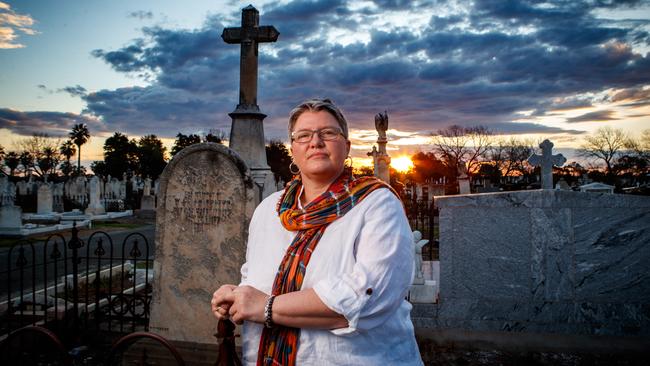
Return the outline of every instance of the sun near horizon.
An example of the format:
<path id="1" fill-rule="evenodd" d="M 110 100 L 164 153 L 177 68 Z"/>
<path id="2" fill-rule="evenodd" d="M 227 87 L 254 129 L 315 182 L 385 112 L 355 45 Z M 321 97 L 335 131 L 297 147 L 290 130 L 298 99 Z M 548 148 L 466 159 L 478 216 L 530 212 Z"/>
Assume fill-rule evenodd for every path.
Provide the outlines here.
<path id="1" fill-rule="evenodd" d="M 399 172 L 406 172 L 410 170 L 414 166 L 412 161 L 411 161 L 410 157 L 406 156 L 398 156 L 400 157 L 391 158 L 391 162 L 390 164 L 393 168 Z"/>

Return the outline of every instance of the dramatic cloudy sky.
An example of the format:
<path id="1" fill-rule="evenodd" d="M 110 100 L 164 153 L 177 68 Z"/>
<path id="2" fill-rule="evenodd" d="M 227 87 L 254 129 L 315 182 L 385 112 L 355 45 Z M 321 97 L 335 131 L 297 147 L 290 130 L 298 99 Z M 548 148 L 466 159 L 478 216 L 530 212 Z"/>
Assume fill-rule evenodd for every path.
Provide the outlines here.
<path id="1" fill-rule="evenodd" d="M 426 1 L 384 0 L 362 1 L 325 0 L 315 1 L 256 1 L 262 25 L 273 24 L 280 32 L 279 42 L 260 45 L 259 104 L 266 117 L 265 137 L 286 139 L 286 118 L 290 108 L 309 96 L 330 97 L 342 107 L 350 120 L 356 156 L 363 157 L 375 138 L 373 114 L 386 110 L 390 117 L 392 155 L 427 149 L 428 133 L 453 124 L 468 126 L 485 125 L 495 133 L 533 139 L 551 138 L 560 149 L 579 146 L 583 137 L 603 125 L 621 128 L 633 135 L 650 125 L 650 1 L 579 0 L 543 1 Z M 239 26 L 241 10 L 249 2 L 231 1 L 116 0 L 4 1 L 0 3 L 0 143 L 8 150 L 17 139 L 38 132 L 64 136 L 74 123 L 87 123 L 94 139 L 82 158 L 86 161 L 100 159 L 103 139 L 117 130 L 133 137 L 154 133 L 170 142 L 177 133 L 205 133 L 212 129 L 229 130 L 231 112 L 238 100 L 239 46 L 225 44 L 220 37 L 224 27 Z"/>

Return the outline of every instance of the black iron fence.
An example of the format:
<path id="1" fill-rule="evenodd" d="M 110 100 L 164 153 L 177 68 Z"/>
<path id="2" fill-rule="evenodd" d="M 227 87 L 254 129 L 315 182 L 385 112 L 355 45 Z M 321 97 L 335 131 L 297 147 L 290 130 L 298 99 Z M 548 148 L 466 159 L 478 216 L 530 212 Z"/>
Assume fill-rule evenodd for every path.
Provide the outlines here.
<path id="1" fill-rule="evenodd" d="M 434 200 L 418 200 L 404 199 L 403 201 L 407 216 L 412 230 L 420 231 L 423 239 L 429 240 L 429 243 L 425 245 L 422 249 L 423 260 L 438 260 L 438 209 L 434 207 Z"/>
<path id="2" fill-rule="evenodd" d="M 15 332 L 28 326 L 47 330 L 68 349 L 77 350 L 109 346 L 111 341 L 127 333 L 147 331 L 152 293 L 151 280 L 153 276 L 153 249 L 145 236 L 139 233 L 131 233 L 124 238 L 121 243 L 115 244 L 108 232 L 96 231 L 85 240 L 79 239 L 78 230 L 74 226 L 70 235 L 53 234 L 44 241 L 22 240 L 14 244 L 4 253 L 6 260 L 0 273 L 0 340 L 4 347 Z M 50 336 L 45 332 L 27 332 L 42 336 Z"/>

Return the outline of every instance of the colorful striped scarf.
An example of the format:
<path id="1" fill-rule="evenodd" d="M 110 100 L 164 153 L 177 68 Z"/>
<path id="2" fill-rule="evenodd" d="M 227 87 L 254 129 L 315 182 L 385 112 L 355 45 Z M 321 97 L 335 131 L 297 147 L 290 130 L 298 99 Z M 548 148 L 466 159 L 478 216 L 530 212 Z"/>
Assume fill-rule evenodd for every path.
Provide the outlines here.
<path id="1" fill-rule="evenodd" d="M 301 289 L 307 265 L 314 250 L 328 225 L 348 212 L 374 190 L 381 188 L 387 188 L 397 195 L 389 185 L 374 177 L 363 177 L 356 179 L 344 172 L 327 190 L 302 209 L 298 208 L 299 196 L 302 190 L 302 181 L 297 177 L 288 184 L 278 204 L 277 210 L 283 225 L 287 230 L 298 232 L 288 248 L 281 262 L 272 287 L 272 294 L 277 295 L 297 291 Z M 272 328 L 264 328 L 261 336 L 258 354 L 257 366 L 277 365 L 288 366 L 296 365 L 296 359 L 300 329 L 276 325 Z"/>

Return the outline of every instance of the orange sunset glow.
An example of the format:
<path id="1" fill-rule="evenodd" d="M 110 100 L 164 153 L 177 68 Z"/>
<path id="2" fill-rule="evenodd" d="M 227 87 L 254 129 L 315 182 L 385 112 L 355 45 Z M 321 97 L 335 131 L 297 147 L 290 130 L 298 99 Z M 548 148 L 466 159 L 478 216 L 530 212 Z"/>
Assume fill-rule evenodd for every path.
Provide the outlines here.
<path id="1" fill-rule="evenodd" d="M 401 156 L 393 158 L 392 157 L 390 165 L 396 170 L 400 172 L 406 172 L 412 168 L 413 167 L 413 163 L 411 160 L 408 156 Z"/>

